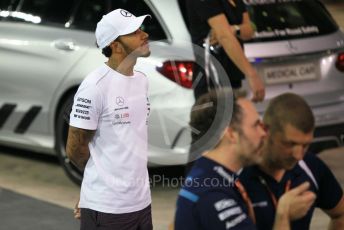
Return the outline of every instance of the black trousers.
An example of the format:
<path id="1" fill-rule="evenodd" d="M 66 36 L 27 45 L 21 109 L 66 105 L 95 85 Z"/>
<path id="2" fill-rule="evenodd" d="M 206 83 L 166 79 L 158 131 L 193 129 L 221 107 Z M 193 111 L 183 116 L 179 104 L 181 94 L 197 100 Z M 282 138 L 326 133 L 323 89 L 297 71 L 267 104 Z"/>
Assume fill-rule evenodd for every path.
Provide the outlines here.
<path id="1" fill-rule="evenodd" d="M 104 213 L 96 211 L 90 209 L 86 209 L 82 208 L 81 211 L 81 223 L 80 230 L 153 230 L 151 210 L 151 204 L 149 206 L 139 211 L 129 213 L 119 214 L 114 214 Z"/>

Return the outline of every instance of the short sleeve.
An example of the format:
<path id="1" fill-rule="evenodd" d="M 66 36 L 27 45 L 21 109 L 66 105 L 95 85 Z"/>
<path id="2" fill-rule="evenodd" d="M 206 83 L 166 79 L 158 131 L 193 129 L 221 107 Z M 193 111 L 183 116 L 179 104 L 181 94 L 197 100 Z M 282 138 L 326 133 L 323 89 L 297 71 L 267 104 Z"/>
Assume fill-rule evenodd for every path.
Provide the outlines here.
<path id="1" fill-rule="evenodd" d="M 100 114 L 101 103 L 101 98 L 97 88 L 94 86 L 87 86 L 81 85 L 78 90 L 74 98 L 72 110 L 70 116 L 70 126 L 78 128 L 86 129 L 91 130 L 97 130 L 98 121 Z"/>
<path id="2" fill-rule="evenodd" d="M 343 192 L 341 187 L 334 175 L 328 167 L 322 160 L 317 157 L 310 154 L 306 154 L 308 155 L 305 159 L 306 164 L 310 167 L 315 176 L 319 188 L 317 194 L 316 206 L 322 209 L 331 209 L 335 207 L 341 199 L 343 195 Z"/>
<path id="3" fill-rule="evenodd" d="M 220 0 L 192 0 L 193 2 L 193 7 L 196 12 L 195 12 L 202 21 L 206 21 L 210 18 L 220 14 L 224 12 L 224 10 Z"/>
<path id="4" fill-rule="evenodd" d="M 216 229 L 220 230 L 222 229 L 239 230 L 252 230 L 256 229 L 254 224 L 248 216 L 243 210 L 241 206 L 235 198 L 231 197 L 227 194 L 220 192 L 213 192 L 208 194 L 201 197 L 197 203 L 197 213 L 199 217 L 201 224 L 205 229 L 210 230 Z"/>

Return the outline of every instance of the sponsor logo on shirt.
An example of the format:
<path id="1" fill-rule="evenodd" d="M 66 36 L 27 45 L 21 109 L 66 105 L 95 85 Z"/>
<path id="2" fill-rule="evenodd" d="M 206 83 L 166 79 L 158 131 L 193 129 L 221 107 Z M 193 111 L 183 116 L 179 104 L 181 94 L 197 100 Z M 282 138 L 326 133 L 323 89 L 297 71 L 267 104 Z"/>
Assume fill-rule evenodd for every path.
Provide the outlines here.
<path id="1" fill-rule="evenodd" d="M 90 120 L 90 117 L 80 115 L 74 114 L 74 118 L 76 118 L 86 120 Z"/>
<path id="2" fill-rule="evenodd" d="M 76 104 L 76 107 L 85 108 L 85 109 L 89 109 L 92 107 L 90 105 L 78 104 Z"/>
<path id="3" fill-rule="evenodd" d="M 119 97 L 121 96 L 117 97 L 116 98 L 116 104 L 119 106 L 123 106 L 125 102 L 124 101 L 123 97 Z"/>
<path id="4" fill-rule="evenodd" d="M 226 224 L 226 229 L 229 229 L 235 226 L 240 223 L 247 218 L 247 215 L 244 213 L 240 215 L 231 221 L 227 221 Z"/>
<path id="5" fill-rule="evenodd" d="M 225 199 L 221 200 L 217 202 L 214 204 L 215 208 L 217 211 L 221 211 L 225 209 L 233 206 L 237 204 L 235 200 L 231 199 Z"/>
<path id="6" fill-rule="evenodd" d="M 90 120 L 90 116 L 89 116 L 91 105 L 89 105 L 93 102 L 90 99 L 86 98 L 78 97 L 77 100 L 78 103 L 75 106 L 75 110 L 73 115 L 75 119 L 76 118 L 84 120 Z"/>
<path id="7" fill-rule="evenodd" d="M 112 121 L 112 125 L 126 125 L 131 124 L 131 121 L 129 121 L 130 116 L 129 112 L 125 112 L 129 110 L 129 108 L 128 106 L 124 106 L 125 102 L 123 98 L 123 97 L 118 96 L 117 98 L 116 96 L 116 104 L 114 110 L 115 114 L 114 115 L 114 120 Z M 121 107 L 116 107 L 116 105 L 119 106 Z"/>
<path id="8" fill-rule="evenodd" d="M 241 208 L 241 207 L 236 206 L 238 207 L 234 207 L 226 210 L 218 214 L 219 219 L 222 221 L 234 215 L 242 214 L 243 212 Z"/>
<path id="9" fill-rule="evenodd" d="M 126 125 L 131 124 L 131 121 L 129 121 L 130 116 L 129 112 L 125 112 L 130 109 L 129 108 L 128 106 L 125 106 L 125 101 L 123 97 L 119 96 L 117 96 L 115 102 L 116 106 L 115 104 L 114 112 L 115 112 L 114 116 L 114 120 L 112 121 L 112 125 Z"/>
<path id="10" fill-rule="evenodd" d="M 112 125 L 124 125 L 131 124 L 131 123 L 130 119 L 129 121 L 130 115 L 128 112 L 124 112 L 122 113 L 116 113 L 114 116 L 115 119 L 112 121 Z"/>
<path id="11" fill-rule="evenodd" d="M 120 114 L 115 114 L 115 119 L 120 119 L 129 118 L 130 114 L 129 116 L 129 113 L 124 113 Z"/>
<path id="12" fill-rule="evenodd" d="M 86 114 L 89 114 L 89 111 L 85 110 L 76 109 L 76 113 L 84 114 L 88 115 Z"/>
<path id="13" fill-rule="evenodd" d="M 123 110 L 128 110 L 130 108 L 128 107 L 118 107 L 120 108 L 115 108 L 114 111 Z"/>
<path id="14" fill-rule="evenodd" d="M 252 203 L 253 207 L 267 207 L 268 206 L 268 202 L 266 201 L 262 201 L 260 202 Z"/>
<path id="15" fill-rule="evenodd" d="M 90 99 L 78 97 L 77 101 L 80 102 L 88 104 L 91 104 L 91 100 Z"/>
<path id="16" fill-rule="evenodd" d="M 116 122 L 114 121 L 113 120 L 112 125 L 127 125 L 132 123 L 129 121 L 120 121 Z"/>

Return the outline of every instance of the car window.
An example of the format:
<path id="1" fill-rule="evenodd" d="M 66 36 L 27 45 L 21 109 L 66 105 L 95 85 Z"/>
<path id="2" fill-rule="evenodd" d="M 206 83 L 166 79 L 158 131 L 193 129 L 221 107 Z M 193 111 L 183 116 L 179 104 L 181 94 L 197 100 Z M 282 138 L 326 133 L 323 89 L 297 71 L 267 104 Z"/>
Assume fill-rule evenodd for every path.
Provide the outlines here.
<path id="1" fill-rule="evenodd" d="M 167 38 L 160 24 L 156 18 L 153 13 L 143 0 L 93 0 L 85 0 L 82 1 L 72 22 L 72 26 L 80 29 L 94 31 L 97 23 L 101 18 L 105 14 L 113 10 L 118 8 L 122 8 L 127 10 L 136 15 L 151 14 L 152 18 L 144 21 L 143 30 L 149 33 L 151 40 L 162 40 Z"/>
<path id="2" fill-rule="evenodd" d="M 89 30 L 95 30 L 96 24 L 100 19 L 103 15 L 111 9 L 111 2 L 106 0 L 101 1 L 99 0 L 85 0 L 81 2 L 79 8 L 78 6 L 77 12 L 74 16 L 73 23 L 72 21 L 72 26 L 80 29 Z"/>
<path id="3" fill-rule="evenodd" d="M 1 1 L 0 2 L 0 21 L 9 20 L 10 18 L 10 12 L 13 11 L 14 11 L 15 7 L 19 1 L 20 0 L 3 0 Z"/>
<path id="4" fill-rule="evenodd" d="M 0 2 L 0 10 L 3 11 L 8 11 L 13 10 L 13 8 L 17 3 L 20 0 L 3 0 L 1 1 Z"/>
<path id="5" fill-rule="evenodd" d="M 38 23 L 49 24 L 51 23 L 64 25 L 68 21 L 70 16 L 71 10 L 75 1 L 73 0 L 20 0 L 18 1 L 14 0 L 9 1 L 3 1 L 11 4 L 1 4 L 1 10 L 3 6 L 5 9 L 6 7 L 9 12 L 8 18 L 11 20 L 20 21 L 31 23 Z M 15 5 L 14 2 L 19 2 Z"/>
<path id="6" fill-rule="evenodd" d="M 247 5 L 251 20 L 256 30 L 254 41 L 273 41 L 286 39 L 303 38 L 313 36 L 329 34 L 336 31 L 338 27 L 323 5 L 318 0 L 244 0 L 245 4 Z"/>
<path id="7" fill-rule="evenodd" d="M 178 0 L 179 7 L 181 11 L 184 21 L 187 27 L 189 27 L 189 23 L 187 15 L 186 2 L 186 0 Z"/>

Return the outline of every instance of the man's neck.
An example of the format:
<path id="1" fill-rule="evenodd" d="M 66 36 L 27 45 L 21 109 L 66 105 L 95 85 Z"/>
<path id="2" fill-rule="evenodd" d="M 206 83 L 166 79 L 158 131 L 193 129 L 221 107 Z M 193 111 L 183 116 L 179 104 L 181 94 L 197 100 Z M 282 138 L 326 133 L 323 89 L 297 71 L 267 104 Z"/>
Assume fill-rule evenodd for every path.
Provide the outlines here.
<path id="1" fill-rule="evenodd" d="M 282 179 L 286 171 L 285 169 L 282 169 L 274 167 L 265 160 L 264 160 L 260 163 L 259 167 L 262 171 L 269 175 L 273 178 L 278 182 L 280 182 Z"/>
<path id="2" fill-rule="evenodd" d="M 109 67 L 125 76 L 132 76 L 133 74 L 133 70 L 136 63 L 136 59 L 134 59 L 129 56 L 128 56 L 124 58 L 122 57 L 110 57 L 107 63 L 106 63 Z"/>
<path id="3" fill-rule="evenodd" d="M 218 146 L 218 147 L 206 153 L 204 156 L 224 166 L 231 171 L 237 173 L 243 166 L 239 159 L 235 153 L 232 148 Z"/>

